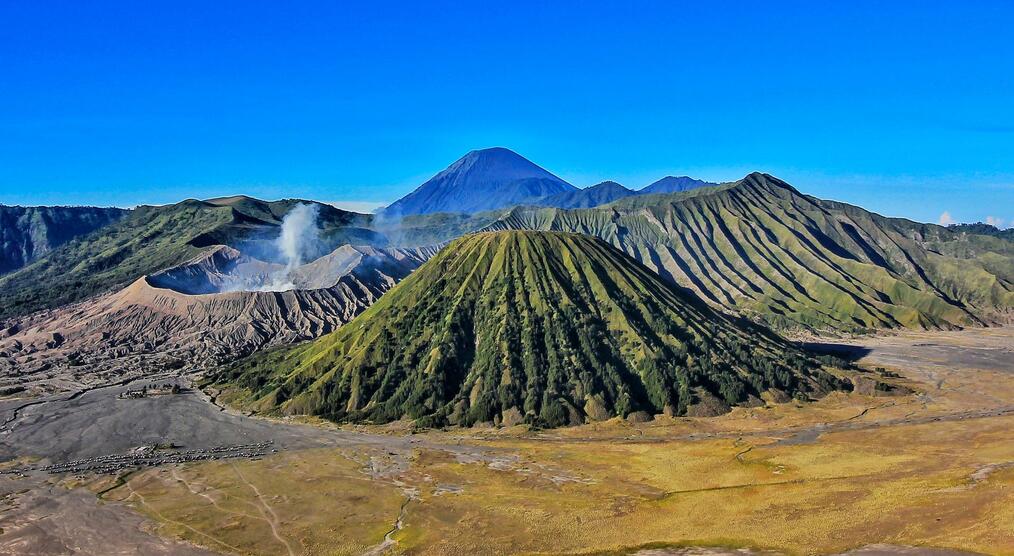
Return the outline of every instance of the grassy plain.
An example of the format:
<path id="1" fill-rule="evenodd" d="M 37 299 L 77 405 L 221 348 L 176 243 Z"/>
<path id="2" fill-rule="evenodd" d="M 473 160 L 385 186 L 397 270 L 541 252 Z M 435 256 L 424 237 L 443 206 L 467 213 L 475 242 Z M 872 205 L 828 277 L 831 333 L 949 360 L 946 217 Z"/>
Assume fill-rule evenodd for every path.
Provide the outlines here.
<path id="1" fill-rule="evenodd" d="M 157 521 L 162 533 L 225 552 L 257 554 L 366 554 L 631 553 L 646 547 L 710 546 L 796 553 L 837 553 L 872 544 L 945 548 L 991 554 L 1014 554 L 1014 368 L 1007 369 L 1014 329 L 1008 328 L 981 333 L 910 334 L 876 342 L 864 363 L 897 371 L 916 393 L 892 398 L 836 393 L 818 402 L 737 410 L 717 419 L 663 419 L 641 424 L 618 421 L 543 431 L 521 429 L 454 429 L 415 435 L 416 443 L 394 447 L 375 444 L 279 453 L 258 461 L 205 463 L 141 471 L 102 496 L 127 502 Z M 935 346 L 929 358 L 919 359 L 920 343 Z M 966 368 L 943 355 L 965 358 Z"/>

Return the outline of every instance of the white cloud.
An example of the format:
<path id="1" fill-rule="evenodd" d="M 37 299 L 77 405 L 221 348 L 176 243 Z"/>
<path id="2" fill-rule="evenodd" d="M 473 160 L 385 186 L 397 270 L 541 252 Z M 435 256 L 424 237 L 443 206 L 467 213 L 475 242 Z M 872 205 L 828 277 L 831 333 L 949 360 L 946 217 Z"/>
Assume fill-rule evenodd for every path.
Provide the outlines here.
<path id="1" fill-rule="evenodd" d="M 944 211 L 939 217 L 938 224 L 945 226 L 957 223 L 951 216 L 948 211 Z"/>
<path id="2" fill-rule="evenodd" d="M 985 223 L 996 227 L 996 228 L 1003 229 L 1005 228 L 1006 221 L 1004 219 L 992 216 L 987 216 L 985 222 Z"/>
<path id="3" fill-rule="evenodd" d="M 387 203 L 368 201 L 332 201 L 327 203 L 339 209 L 360 213 L 371 213 L 382 207 L 386 206 Z"/>

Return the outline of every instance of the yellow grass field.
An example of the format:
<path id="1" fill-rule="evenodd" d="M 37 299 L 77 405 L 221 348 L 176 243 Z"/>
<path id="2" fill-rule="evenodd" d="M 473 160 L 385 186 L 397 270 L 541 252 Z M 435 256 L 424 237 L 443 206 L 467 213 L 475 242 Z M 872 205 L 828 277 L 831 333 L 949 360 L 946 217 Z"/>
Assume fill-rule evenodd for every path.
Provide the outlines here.
<path id="1" fill-rule="evenodd" d="M 416 435 L 410 448 L 366 445 L 278 453 L 257 461 L 214 462 L 145 470 L 103 495 L 105 499 L 124 501 L 157 521 L 162 534 L 178 537 L 217 551 L 247 554 L 485 554 L 632 553 L 643 547 L 701 546 L 766 550 L 795 554 L 838 553 L 873 544 L 942 548 L 990 554 L 1014 554 L 1014 374 L 969 368 L 938 369 L 921 362 L 917 368 L 892 365 L 917 392 L 899 398 L 836 394 L 813 404 L 789 404 L 735 411 L 717 419 L 663 419 L 637 425 L 619 421 L 547 431 L 517 429 L 455 430 Z M 958 348 L 965 338 L 942 336 Z M 864 363 L 879 362 L 876 350 Z"/>

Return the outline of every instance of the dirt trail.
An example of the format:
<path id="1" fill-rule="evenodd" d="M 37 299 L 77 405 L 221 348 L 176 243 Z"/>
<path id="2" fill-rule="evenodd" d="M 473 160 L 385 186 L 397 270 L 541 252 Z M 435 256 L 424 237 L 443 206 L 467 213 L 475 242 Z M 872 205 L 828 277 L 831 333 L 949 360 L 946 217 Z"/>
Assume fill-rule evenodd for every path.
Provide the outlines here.
<path id="1" fill-rule="evenodd" d="M 37 555 L 62 554 L 100 554 L 114 556 L 136 555 L 211 556 L 211 551 L 188 543 L 158 536 L 153 531 L 153 523 L 125 504 L 109 501 L 102 502 L 91 492 L 81 489 L 69 489 L 46 477 L 30 477 L 21 479 L 0 478 L 0 554 L 33 554 Z"/>
<path id="2" fill-rule="evenodd" d="M 197 483 L 187 480 L 179 474 L 177 468 L 173 466 L 171 474 L 174 479 L 184 484 L 190 493 L 206 499 L 216 508 L 222 512 L 246 517 L 260 521 L 262 517 L 247 513 L 233 510 L 229 510 L 220 505 L 216 499 L 204 490 L 220 492 L 220 489 Z M 252 506 L 257 510 L 257 506 L 244 500 L 241 501 Z M 201 491 L 201 486 L 205 489 Z"/>
<path id="3" fill-rule="evenodd" d="M 236 465 L 232 463 L 232 468 L 239 479 L 254 492 L 262 507 L 260 511 L 271 530 L 272 534 L 279 542 L 285 546 L 289 556 L 296 556 L 289 542 L 280 535 L 278 531 L 280 521 L 276 513 L 267 502 L 258 488 L 247 480 Z M 270 512 L 271 517 L 267 516 Z"/>
<path id="4" fill-rule="evenodd" d="M 206 534 L 184 523 L 177 521 L 168 518 L 147 502 L 143 495 L 133 489 L 129 483 L 124 484 L 130 493 L 125 500 L 126 501 L 136 497 L 141 504 L 147 508 L 161 520 L 183 528 L 211 541 L 216 544 L 225 547 L 234 552 L 239 553 L 243 552 L 239 548 L 228 544 L 216 538 Z"/>

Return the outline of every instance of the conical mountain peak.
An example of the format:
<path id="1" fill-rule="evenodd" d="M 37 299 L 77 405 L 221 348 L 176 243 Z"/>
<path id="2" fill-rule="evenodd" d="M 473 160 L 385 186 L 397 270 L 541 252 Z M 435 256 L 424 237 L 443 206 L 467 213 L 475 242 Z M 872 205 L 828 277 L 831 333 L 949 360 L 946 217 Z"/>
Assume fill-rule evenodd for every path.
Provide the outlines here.
<path id="1" fill-rule="evenodd" d="M 549 427 L 641 413 L 713 414 L 738 403 L 756 403 L 771 390 L 776 397 L 818 395 L 843 384 L 807 355 L 768 331 L 740 324 L 713 312 L 696 298 L 662 281 L 657 274 L 601 240 L 584 235 L 553 232 L 514 231 L 477 233 L 454 241 L 342 329 L 311 344 L 237 365 L 219 379 L 241 390 L 249 406 L 263 410 L 320 415 L 338 421 L 384 422 L 407 418 L 427 425 L 526 422 Z"/>
<path id="2" fill-rule="evenodd" d="M 388 217 L 441 212 L 472 213 L 529 203 L 548 196 L 575 190 L 573 186 L 518 154 L 506 148 L 497 147 L 470 152 L 433 177 L 414 191 L 391 205 L 383 211 Z"/>

